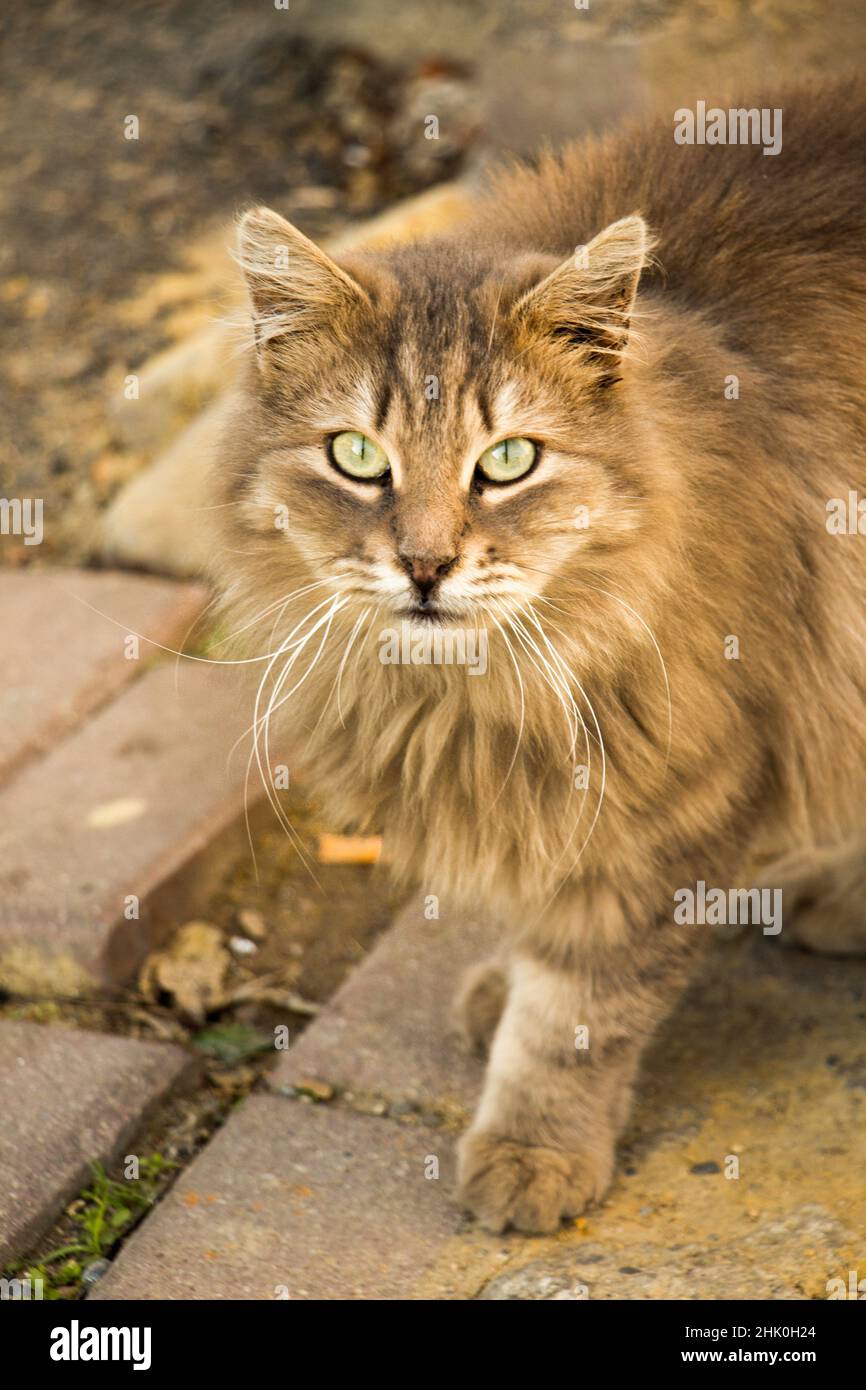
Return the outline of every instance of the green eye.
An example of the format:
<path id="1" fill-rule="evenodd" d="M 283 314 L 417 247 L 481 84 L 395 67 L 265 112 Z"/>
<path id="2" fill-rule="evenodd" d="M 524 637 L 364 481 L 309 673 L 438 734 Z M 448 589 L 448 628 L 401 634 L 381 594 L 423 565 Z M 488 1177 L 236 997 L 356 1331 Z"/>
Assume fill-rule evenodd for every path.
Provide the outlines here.
<path id="1" fill-rule="evenodd" d="M 329 441 L 329 451 L 332 462 L 343 472 L 350 477 L 363 481 L 380 479 L 389 469 L 389 461 L 383 450 L 374 442 L 362 433 L 350 431 L 335 434 Z"/>
<path id="2" fill-rule="evenodd" d="M 512 483 L 527 474 L 534 464 L 537 454 L 537 446 L 530 440 L 523 437 L 514 437 L 503 440 L 485 450 L 478 460 L 477 467 L 486 479 L 498 483 Z"/>

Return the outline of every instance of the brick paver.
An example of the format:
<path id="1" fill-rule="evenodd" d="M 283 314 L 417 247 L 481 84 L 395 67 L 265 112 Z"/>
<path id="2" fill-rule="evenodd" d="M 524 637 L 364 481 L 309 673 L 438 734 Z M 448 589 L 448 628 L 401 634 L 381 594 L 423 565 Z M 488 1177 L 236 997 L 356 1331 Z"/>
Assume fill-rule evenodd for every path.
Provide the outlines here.
<path id="1" fill-rule="evenodd" d="M 124 1248 L 94 1294 L 98 1299 L 394 1299 L 405 1297 L 462 1220 L 454 1202 L 449 1141 L 421 1127 L 275 1097 L 256 1096 L 236 1112 Z M 424 1175 L 434 1172 L 433 1160 L 439 1160 L 439 1178 Z"/>
<path id="2" fill-rule="evenodd" d="M 67 1201 L 87 1183 L 92 1160 L 106 1164 L 123 1152 L 150 1109 L 178 1082 L 192 1062 L 176 1047 L 63 1028 L 3 1020 L 0 1028 L 0 1266 L 29 1249 L 51 1225 Z"/>
<path id="3" fill-rule="evenodd" d="M 221 867 L 229 845 L 246 843 L 242 819 L 247 746 L 227 758 L 234 738 L 246 728 L 250 708 L 239 683 L 243 668 L 214 668 L 170 662 L 154 667 L 42 760 L 25 769 L 0 794 L 0 980 L 15 980 L 47 960 L 55 980 L 76 988 L 88 979 L 126 980 L 159 935 L 166 911 L 171 921 L 192 910 L 213 885 L 208 867 Z M 140 918 L 134 918 L 133 897 L 140 901 Z M 257 783 L 253 775 L 250 795 L 257 796 Z"/>
<path id="4" fill-rule="evenodd" d="M 469 1053 L 455 1026 L 453 1002 L 466 968 L 492 954 L 498 933 L 488 922 L 444 909 L 439 920 L 425 920 L 420 900 L 408 905 L 368 958 L 354 972 L 295 1046 L 284 1054 L 269 1080 L 276 1089 L 293 1085 L 300 1079 L 314 1077 L 351 1090 L 372 1093 L 394 1100 L 409 1100 L 443 1109 L 469 1110 L 477 1097 L 483 1070 L 480 1060 Z"/>
<path id="5" fill-rule="evenodd" d="M 200 586 L 128 574 L 71 570 L 29 572 L 0 571 L 0 624 L 3 676 L 0 686 L 0 783 L 31 756 L 43 752 L 141 672 L 141 662 L 125 658 L 124 637 L 134 631 L 169 647 L 178 644 L 204 608 L 207 594 Z"/>

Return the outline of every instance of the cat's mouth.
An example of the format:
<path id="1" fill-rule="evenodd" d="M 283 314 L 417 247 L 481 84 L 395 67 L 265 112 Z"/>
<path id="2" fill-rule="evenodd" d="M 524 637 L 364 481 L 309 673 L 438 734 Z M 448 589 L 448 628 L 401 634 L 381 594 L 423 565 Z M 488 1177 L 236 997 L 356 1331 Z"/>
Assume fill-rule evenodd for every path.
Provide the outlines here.
<path id="1" fill-rule="evenodd" d="M 396 611 L 399 617 L 417 622 L 441 623 L 445 616 L 440 608 L 433 604 L 408 605 Z"/>

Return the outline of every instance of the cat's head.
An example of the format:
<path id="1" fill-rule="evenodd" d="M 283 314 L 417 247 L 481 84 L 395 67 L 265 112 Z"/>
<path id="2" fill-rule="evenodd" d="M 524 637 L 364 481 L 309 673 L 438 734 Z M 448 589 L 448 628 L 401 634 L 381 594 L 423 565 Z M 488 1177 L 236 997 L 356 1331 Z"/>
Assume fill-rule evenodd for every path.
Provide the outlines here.
<path id="1" fill-rule="evenodd" d="M 629 398 L 630 328 L 638 280 L 650 250 L 647 228 L 638 215 L 614 223 L 567 259 L 471 245 L 447 238 L 345 257 L 339 265 L 273 211 L 256 208 L 240 222 L 239 255 L 251 298 L 255 345 L 243 422 L 227 445 L 232 477 L 232 520 L 258 558 L 273 567 L 272 583 L 302 560 L 304 573 L 383 613 L 416 621 L 464 623 L 513 611 L 548 587 L 551 579 L 583 566 L 598 569 L 639 530 L 645 491 L 638 412 Z"/>

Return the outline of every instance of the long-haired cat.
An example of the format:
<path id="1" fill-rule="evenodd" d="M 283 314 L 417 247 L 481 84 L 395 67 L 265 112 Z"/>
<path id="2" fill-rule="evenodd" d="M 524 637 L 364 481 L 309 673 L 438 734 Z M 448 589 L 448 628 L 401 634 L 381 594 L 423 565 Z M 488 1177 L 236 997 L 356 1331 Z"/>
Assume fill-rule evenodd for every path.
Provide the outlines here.
<path id="1" fill-rule="evenodd" d="M 858 531 L 858 494 L 866 492 L 866 105 L 851 89 L 783 101 L 784 147 L 767 155 L 760 144 L 677 145 L 671 119 L 572 148 L 499 178 L 458 232 L 334 262 L 272 211 L 253 209 L 240 223 L 240 257 L 248 282 L 256 347 L 222 449 L 215 563 L 235 625 L 266 659 L 256 719 L 265 767 L 278 740 L 294 739 L 334 820 L 382 832 L 396 876 L 455 905 L 487 906 L 503 924 L 503 961 L 475 971 L 463 998 L 470 1035 L 490 1049 L 483 1099 L 459 1150 L 462 1198 L 491 1230 L 549 1231 L 607 1189 L 643 1048 L 682 990 L 711 928 L 676 909 L 689 888 L 747 889 L 760 880 L 784 888 L 787 933 L 799 898 L 808 940 L 851 951 L 863 943 L 866 684 L 866 536 Z M 486 639 L 486 669 L 422 658 L 431 633 Z M 384 660 L 388 649 L 422 653 L 418 660 Z"/>

